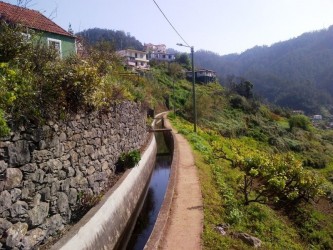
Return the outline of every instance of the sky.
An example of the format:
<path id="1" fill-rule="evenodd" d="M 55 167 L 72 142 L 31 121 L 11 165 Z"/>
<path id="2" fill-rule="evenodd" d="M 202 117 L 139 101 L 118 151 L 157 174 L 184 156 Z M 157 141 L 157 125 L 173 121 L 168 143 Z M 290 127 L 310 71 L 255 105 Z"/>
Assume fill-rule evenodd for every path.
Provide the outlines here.
<path id="1" fill-rule="evenodd" d="M 296 37 L 304 33 L 327 28 L 333 24 L 333 0 L 155 0 L 173 25 L 189 45 L 194 46 L 195 50 L 208 50 L 223 55 L 234 53 L 240 53 L 255 46 L 269 45 Z M 126 31 L 143 43 L 164 44 L 169 48 L 173 48 L 179 51 L 189 52 L 188 48 L 178 46 L 175 44 L 184 42 L 171 27 L 152 0 L 44 0 L 21 0 L 28 8 L 38 10 L 66 30 L 70 23 L 75 33 L 94 27 Z M 1 0 L 16 5 L 19 0 Z"/>

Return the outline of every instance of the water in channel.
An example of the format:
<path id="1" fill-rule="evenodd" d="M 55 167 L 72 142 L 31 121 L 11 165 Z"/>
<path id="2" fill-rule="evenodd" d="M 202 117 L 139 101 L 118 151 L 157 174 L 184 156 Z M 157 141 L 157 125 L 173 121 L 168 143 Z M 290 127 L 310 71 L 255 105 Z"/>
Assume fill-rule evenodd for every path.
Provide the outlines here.
<path id="1" fill-rule="evenodd" d="M 143 205 L 142 209 L 140 213 L 128 244 L 126 249 L 131 250 L 142 250 L 144 247 L 152 231 L 160 209 L 162 204 L 168 183 L 170 174 L 170 168 L 172 157 L 167 146 L 166 145 L 164 140 L 163 133 L 156 133 L 155 135 L 157 142 L 157 152 L 155 166 L 150 182 L 146 198 Z"/>

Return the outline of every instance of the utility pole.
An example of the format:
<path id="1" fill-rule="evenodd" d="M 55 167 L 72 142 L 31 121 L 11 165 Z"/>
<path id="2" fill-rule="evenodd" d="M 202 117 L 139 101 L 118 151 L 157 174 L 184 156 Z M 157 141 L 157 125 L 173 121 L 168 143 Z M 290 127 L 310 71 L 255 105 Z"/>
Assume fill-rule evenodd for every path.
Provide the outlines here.
<path id="1" fill-rule="evenodd" d="M 195 77 L 194 60 L 194 46 L 190 46 L 179 43 L 176 44 L 179 46 L 187 47 L 191 49 L 192 69 L 192 93 L 193 109 L 193 113 L 194 129 L 195 134 L 197 131 L 197 114 L 196 101 L 195 84 Z"/>
<path id="2" fill-rule="evenodd" d="M 192 100 L 193 98 L 193 109 L 194 115 L 193 113 L 194 119 L 194 131 L 196 134 L 197 130 L 197 116 L 196 101 L 195 84 L 195 77 L 194 60 L 194 48 L 192 45 L 191 49 L 192 61 L 192 89 L 193 95 Z"/>

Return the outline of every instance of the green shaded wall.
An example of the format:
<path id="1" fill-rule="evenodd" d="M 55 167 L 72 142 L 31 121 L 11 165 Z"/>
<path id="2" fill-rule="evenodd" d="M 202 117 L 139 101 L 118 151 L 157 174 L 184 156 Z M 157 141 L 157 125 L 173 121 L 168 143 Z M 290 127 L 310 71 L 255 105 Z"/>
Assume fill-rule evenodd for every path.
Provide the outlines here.
<path id="1" fill-rule="evenodd" d="M 45 32 L 43 32 L 42 34 L 41 32 L 41 37 L 47 44 L 47 38 L 61 40 L 61 44 L 62 58 L 64 58 L 76 53 L 75 41 L 75 37 L 69 37 L 57 34 Z"/>

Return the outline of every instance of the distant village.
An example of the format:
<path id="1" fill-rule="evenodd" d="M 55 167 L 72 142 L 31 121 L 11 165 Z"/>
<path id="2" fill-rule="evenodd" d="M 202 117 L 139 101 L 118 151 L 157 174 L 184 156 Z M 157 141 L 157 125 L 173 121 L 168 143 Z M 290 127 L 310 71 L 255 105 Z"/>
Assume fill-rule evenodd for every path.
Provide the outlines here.
<path id="1" fill-rule="evenodd" d="M 123 59 L 124 64 L 127 69 L 134 72 L 139 72 L 151 70 L 150 69 L 149 61 L 161 62 L 165 62 L 170 63 L 176 60 L 176 54 L 171 53 L 167 53 L 166 45 L 162 44 L 156 45 L 149 43 L 144 45 L 144 51 L 141 51 L 132 49 L 128 49 L 117 51 L 117 52 Z M 216 80 L 216 72 L 206 69 L 195 69 L 195 81 L 202 83 L 207 83 L 212 82 Z M 186 71 L 185 73 L 188 80 L 192 80 L 192 71 Z"/>

